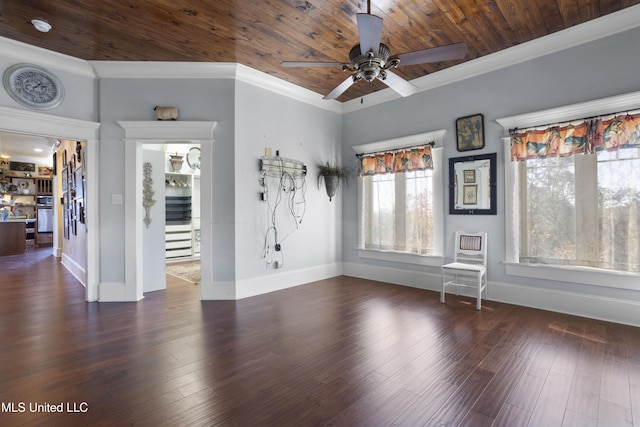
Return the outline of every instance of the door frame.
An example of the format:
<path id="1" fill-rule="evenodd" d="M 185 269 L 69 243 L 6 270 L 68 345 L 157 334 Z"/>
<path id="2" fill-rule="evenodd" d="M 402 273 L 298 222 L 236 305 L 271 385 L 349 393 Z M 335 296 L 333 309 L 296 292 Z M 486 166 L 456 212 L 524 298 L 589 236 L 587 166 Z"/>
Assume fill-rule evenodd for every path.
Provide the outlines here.
<path id="1" fill-rule="evenodd" d="M 69 140 L 80 140 L 86 142 L 85 171 L 86 210 L 87 244 L 87 263 L 85 275 L 85 301 L 96 301 L 98 297 L 98 290 L 100 265 L 99 248 L 99 224 L 98 185 L 99 169 L 98 155 L 99 133 L 100 123 L 76 119 L 7 107 L 0 107 L 0 132 L 6 132 Z"/>
<path id="2" fill-rule="evenodd" d="M 125 181 L 134 185 L 126 185 L 124 198 L 125 208 L 125 236 L 136 236 L 125 240 L 125 282 L 121 294 L 124 300 L 135 301 L 144 298 L 143 285 L 143 227 L 144 209 L 142 205 L 143 159 L 143 145 L 148 144 L 192 143 L 201 145 L 201 232 L 202 236 L 201 247 L 201 297 L 213 283 L 212 261 L 213 251 L 211 236 L 213 223 L 212 212 L 213 131 L 217 125 L 217 121 L 118 121 L 117 123 L 125 130 Z"/>

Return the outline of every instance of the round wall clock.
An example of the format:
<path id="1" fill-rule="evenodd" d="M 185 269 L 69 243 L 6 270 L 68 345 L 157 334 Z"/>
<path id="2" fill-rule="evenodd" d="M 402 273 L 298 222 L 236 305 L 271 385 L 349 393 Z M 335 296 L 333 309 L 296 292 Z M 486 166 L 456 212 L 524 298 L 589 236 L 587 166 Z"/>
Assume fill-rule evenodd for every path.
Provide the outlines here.
<path id="1" fill-rule="evenodd" d="M 18 64 L 9 68 L 5 71 L 3 80 L 4 86 L 7 91 L 12 98 L 24 106 L 35 109 L 51 109 L 56 107 L 62 102 L 64 95 L 64 89 L 61 83 L 56 76 L 42 68 L 36 66 L 25 64 Z"/>

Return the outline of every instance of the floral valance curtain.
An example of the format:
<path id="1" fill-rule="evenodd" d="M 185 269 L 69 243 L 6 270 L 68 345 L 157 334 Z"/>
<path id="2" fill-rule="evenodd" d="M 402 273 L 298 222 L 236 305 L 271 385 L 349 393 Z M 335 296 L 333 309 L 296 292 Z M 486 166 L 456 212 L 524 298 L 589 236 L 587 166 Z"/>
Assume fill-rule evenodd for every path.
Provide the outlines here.
<path id="1" fill-rule="evenodd" d="M 640 147 L 640 114 L 628 114 L 588 119 L 576 124 L 555 125 L 542 129 L 511 130 L 511 161 L 518 161 L 555 156 L 568 156 L 579 153 L 591 153 L 601 150 L 613 151 L 623 147 Z"/>
<path id="2" fill-rule="evenodd" d="M 433 162 L 430 145 L 397 150 L 367 154 L 358 156 L 359 162 L 359 174 L 362 176 L 413 171 L 429 169 L 433 169 Z"/>

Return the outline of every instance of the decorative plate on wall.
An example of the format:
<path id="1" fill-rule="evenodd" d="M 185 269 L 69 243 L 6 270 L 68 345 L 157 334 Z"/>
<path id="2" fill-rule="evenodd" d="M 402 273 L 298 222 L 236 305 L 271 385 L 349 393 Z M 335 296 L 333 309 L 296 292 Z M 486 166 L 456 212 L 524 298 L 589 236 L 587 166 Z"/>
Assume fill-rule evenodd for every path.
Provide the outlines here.
<path id="1" fill-rule="evenodd" d="M 193 169 L 200 169 L 201 165 L 201 151 L 199 147 L 192 147 L 187 154 L 186 159 L 189 166 Z"/>
<path id="2" fill-rule="evenodd" d="M 34 109 L 42 110 L 55 108 L 61 103 L 64 97 L 64 89 L 62 84 L 56 76 L 44 69 L 39 67 L 27 64 L 18 64 L 12 66 L 5 71 L 3 79 L 4 87 L 12 98 L 22 105 Z"/>

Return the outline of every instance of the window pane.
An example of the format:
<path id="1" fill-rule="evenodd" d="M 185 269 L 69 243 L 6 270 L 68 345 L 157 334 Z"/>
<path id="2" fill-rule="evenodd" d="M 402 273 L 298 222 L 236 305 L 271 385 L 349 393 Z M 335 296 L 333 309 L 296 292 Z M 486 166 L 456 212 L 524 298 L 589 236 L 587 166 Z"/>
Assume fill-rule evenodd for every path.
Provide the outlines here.
<path id="1" fill-rule="evenodd" d="M 521 252 L 528 255 L 530 259 L 539 262 L 545 260 L 572 260 L 576 259 L 575 190 L 575 178 L 573 156 L 542 159 L 528 160 L 526 164 L 527 193 L 526 197 L 527 217 L 526 221 L 528 238 L 523 240 L 527 247 L 522 248 Z"/>
<path id="2" fill-rule="evenodd" d="M 406 215 L 405 250 L 415 253 L 426 254 L 430 254 L 433 244 L 433 203 L 432 180 L 432 170 L 407 172 L 406 175 L 406 192 L 405 207 Z"/>
<path id="3" fill-rule="evenodd" d="M 403 173 L 378 175 L 361 177 L 363 193 L 361 200 L 361 231 L 364 248 L 401 251 L 422 254 L 433 254 L 433 203 L 432 170 Z"/>
<path id="4" fill-rule="evenodd" d="M 386 174 L 382 175 L 374 175 L 372 179 L 372 210 L 371 214 L 372 220 L 372 233 L 368 243 L 376 248 L 385 249 L 393 249 L 395 237 L 395 185 L 394 174 Z"/>
<path id="5" fill-rule="evenodd" d="M 637 148 L 626 148 L 611 152 L 598 152 L 598 209 L 600 221 L 600 247 L 599 260 L 604 268 L 616 269 L 626 271 L 640 272 L 640 233 L 640 161 Z"/>

